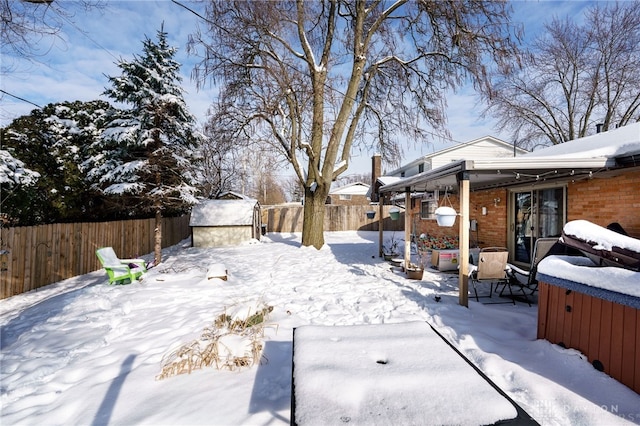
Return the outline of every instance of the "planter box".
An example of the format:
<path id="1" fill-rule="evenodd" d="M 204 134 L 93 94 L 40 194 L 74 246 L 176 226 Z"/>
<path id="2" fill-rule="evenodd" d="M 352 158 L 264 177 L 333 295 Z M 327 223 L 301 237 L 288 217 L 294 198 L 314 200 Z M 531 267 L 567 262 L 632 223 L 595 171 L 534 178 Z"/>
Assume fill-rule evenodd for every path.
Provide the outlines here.
<path id="1" fill-rule="evenodd" d="M 424 270 L 422 269 L 407 269 L 406 274 L 407 274 L 407 278 L 417 280 L 421 280 L 423 277 Z"/>

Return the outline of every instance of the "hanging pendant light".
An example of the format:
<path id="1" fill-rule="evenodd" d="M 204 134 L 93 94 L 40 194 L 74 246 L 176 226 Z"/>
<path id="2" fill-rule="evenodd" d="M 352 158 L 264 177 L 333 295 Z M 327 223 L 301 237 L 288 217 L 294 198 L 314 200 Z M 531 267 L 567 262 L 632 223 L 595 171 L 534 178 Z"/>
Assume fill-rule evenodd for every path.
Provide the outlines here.
<path id="1" fill-rule="evenodd" d="M 452 206 L 447 192 L 445 189 L 445 194 L 443 198 L 443 203 L 445 199 L 449 204 L 449 206 L 441 206 L 436 209 L 434 213 L 436 217 L 437 225 L 443 227 L 451 227 L 454 225 L 457 214 L 455 210 Z"/>

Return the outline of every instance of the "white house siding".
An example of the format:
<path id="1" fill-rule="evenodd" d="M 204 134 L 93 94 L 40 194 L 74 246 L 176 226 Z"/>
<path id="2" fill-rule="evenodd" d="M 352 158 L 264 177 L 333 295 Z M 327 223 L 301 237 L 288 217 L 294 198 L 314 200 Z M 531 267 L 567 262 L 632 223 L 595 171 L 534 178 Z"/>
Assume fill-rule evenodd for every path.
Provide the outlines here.
<path id="1" fill-rule="evenodd" d="M 502 158 L 513 157 L 513 148 L 508 148 L 501 144 L 499 145 L 487 140 L 483 140 L 476 143 L 462 146 L 455 150 L 447 151 L 434 155 L 432 159 L 432 170 L 455 161 L 464 159 L 468 160 L 494 158 L 498 157 Z"/>
<path id="2" fill-rule="evenodd" d="M 252 226 L 218 226 L 214 227 L 192 227 L 193 237 L 193 246 L 202 248 L 207 247 L 214 247 L 238 245 L 253 238 L 252 231 Z"/>
<path id="3" fill-rule="evenodd" d="M 486 136 L 466 143 L 459 144 L 449 148 L 421 157 L 395 170 L 388 173 L 389 176 L 410 177 L 429 170 L 435 169 L 455 161 L 462 160 L 472 160 L 483 159 L 504 158 L 513 157 L 514 150 L 512 145 L 499 139 L 490 136 Z M 517 147 L 517 155 L 520 156 L 527 153 L 527 151 Z M 423 171 L 418 167 L 423 164 Z"/>

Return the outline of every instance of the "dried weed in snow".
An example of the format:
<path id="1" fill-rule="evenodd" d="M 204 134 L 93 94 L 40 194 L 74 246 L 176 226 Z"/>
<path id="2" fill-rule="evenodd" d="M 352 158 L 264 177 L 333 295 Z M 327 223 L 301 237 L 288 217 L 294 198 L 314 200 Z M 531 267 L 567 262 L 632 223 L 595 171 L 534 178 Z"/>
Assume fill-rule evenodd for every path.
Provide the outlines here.
<path id="1" fill-rule="evenodd" d="M 265 322 L 273 307 L 262 304 L 238 307 L 232 312 L 226 312 L 218 316 L 214 321 L 212 325 L 204 329 L 200 338 L 181 346 L 163 357 L 160 374 L 156 376 L 156 381 L 176 375 L 183 374 L 205 367 L 214 366 L 218 369 L 227 369 L 232 370 L 243 367 L 250 367 L 260 361 L 263 344 Z"/>

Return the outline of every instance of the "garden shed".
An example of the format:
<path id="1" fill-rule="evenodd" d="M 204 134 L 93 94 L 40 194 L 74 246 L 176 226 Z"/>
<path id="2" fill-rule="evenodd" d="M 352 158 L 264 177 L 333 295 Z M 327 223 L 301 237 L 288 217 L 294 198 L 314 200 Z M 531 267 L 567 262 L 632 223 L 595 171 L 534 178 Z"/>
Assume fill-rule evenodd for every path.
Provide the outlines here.
<path id="1" fill-rule="evenodd" d="M 248 198 L 240 199 L 226 199 L 204 200 L 194 206 L 191 214 L 190 225 L 192 233 L 192 247 L 215 247 L 237 245 L 255 239 L 260 239 L 261 231 L 261 221 L 260 206 L 257 200 Z"/>

